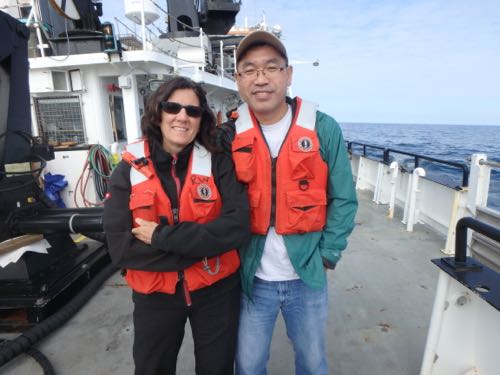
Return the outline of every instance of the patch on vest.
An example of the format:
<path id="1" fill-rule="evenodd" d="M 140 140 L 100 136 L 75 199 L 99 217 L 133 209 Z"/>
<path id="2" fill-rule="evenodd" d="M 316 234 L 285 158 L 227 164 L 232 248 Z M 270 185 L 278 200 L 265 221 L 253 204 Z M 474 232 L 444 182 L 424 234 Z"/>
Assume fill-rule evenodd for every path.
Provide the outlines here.
<path id="1" fill-rule="evenodd" d="M 200 184 L 197 188 L 197 192 L 200 198 L 204 200 L 209 200 L 212 196 L 212 192 L 210 188 L 207 184 Z"/>
<path id="2" fill-rule="evenodd" d="M 312 150 L 313 144 L 312 139 L 309 137 L 301 137 L 298 141 L 298 146 L 301 151 L 307 152 Z"/>

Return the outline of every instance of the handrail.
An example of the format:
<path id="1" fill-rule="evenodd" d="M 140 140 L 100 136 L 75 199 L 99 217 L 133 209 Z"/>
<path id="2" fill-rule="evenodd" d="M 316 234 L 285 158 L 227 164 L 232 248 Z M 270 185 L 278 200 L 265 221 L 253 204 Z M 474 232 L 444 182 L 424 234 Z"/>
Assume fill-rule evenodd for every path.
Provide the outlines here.
<path id="1" fill-rule="evenodd" d="M 488 160 L 479 160 L 479 164 L 489 166 L 495 168 L 500 168 L 500 162 Z"/>
<path id="2" fill-rule="evenodd" d="M 379 150 L 383 150 L 383 155 L 382 159 L 384 163 L 388 165 L 390 162 L 390 153 L 395 153 L 397 154 L 410 156 L 414 158 L 414 167 L 418 169 L 420 160 L 424 160 L 432 162 L 446 165 L 457 168 L 462 170 L 462 187 L 468 187 L 469 169 L 467 165 L 462 163 L 454 162 L 436 158 L 413 153 L 389 148 L 357 142 L 346 141 L 348 151 L 352 153 L 352 145 L 358 145 L 363 147 L 363 156 L 367 157 L 366 152 L 366 147 L 371 148 Z"/>
<path id="3" fill-rule="evenodd" d="M 469 228 L 484 235 L 485 236 L 498 242 L 500 242 L 500 229 L 494 227 L 471 217 L 463 217 L 457 222 L 456 229 L 455 254 L 454 262 L 460 264 L 466 262 L 467 246 L 467 229 Z"/>

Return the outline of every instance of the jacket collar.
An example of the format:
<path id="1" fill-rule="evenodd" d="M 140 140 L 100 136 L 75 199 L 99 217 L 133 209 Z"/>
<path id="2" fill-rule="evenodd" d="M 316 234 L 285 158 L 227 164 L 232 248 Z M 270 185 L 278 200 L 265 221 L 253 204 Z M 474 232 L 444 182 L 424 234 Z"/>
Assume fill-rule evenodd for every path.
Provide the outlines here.
<path id="1" fill-rule="evenodd" d="M 157 141 L 153 139 L 149 141 L 151 152 L 151 157 L 154 163 L 156 168 L 163 170 L 166 168 L 170 168 L 173 160 L 173 156 L 164 150 L 161 144 Z M 187 169 L 192 149 L 193 149 L 194 142 L 192 142 L 183 149 L 177 156 L 177 160 L 176 169 Z"/>

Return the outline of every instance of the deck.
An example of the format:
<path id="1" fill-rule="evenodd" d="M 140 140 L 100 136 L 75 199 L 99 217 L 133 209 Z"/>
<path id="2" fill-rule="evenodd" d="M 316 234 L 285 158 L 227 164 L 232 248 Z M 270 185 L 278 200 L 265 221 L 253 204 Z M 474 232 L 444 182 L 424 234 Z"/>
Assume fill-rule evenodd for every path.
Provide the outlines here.
<path id="1" fill-rule="evenodd" d="M 359 192 L 360 206 L 356 221 L 357 225 L 350 240 L 349 247 L 337 269 L 328 275 L 330 312 L 327 332 L 330 373 L 337 375 L 414 375 L 419 373 L 432 307 L 438 272 L 437 268 L 429 260 L 442 256 L 440 249 L 444 247 L 445 239 L 423 225 L 416 225 L 414 233 L 408 233 L 398 219 L 388 220 L 385 215 L 386 206 L 378 206 L 371 201 L 371 193 Z M 133 374 L 131 353 L 133 330 L 131 318 L 132 306 L 129 290 L 119 275 L 115 274 L 81 311 L 64 326 L 36 346 L 51 360 L 57 374 L 89 375 Z M 294 373 L 293 352 L 284 332 L 283 321 L 279 318 L 271 350 L 271 358 L 268 368 L 269 375 L 289 375 Z M 33 375 L 44 374 L 39 365 L 29 357 L 22 355 L 0 369 L 0 374 L 19 375 Z M 194 374 L 193 346 L 188 326 L 185 339 L 179 357 L 177 374 L 182 375 Z M 0 337 L 7 338 L 7 334 L 0 334 Z"/>

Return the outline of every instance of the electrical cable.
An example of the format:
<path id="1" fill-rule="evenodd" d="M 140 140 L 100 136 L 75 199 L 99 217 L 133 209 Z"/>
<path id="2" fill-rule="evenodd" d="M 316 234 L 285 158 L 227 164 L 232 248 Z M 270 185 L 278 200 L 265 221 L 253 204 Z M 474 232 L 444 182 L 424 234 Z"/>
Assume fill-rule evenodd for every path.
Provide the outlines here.
<path id="1" fill-rule="evenodd" d="M 109 179 L 114 168 L 115 167 L 112 162 L 112 155 L 106 148 L 101 145 L 94 145 L 89 150 L 87 158 L 75 187 L 75 192 L 79 193 L 82 203 L 84 207 L 99 206 L 103 205 L 103 201 L 107 192 Z M 93 175 L 95 191 L 99 202 L 93 202 L 87 199 L 87 188 L 91 175 Z M 77 194 L 75 193 L 73 197 L 74 201 L 76 207 L 81 207 L 77 199 Z"/>

